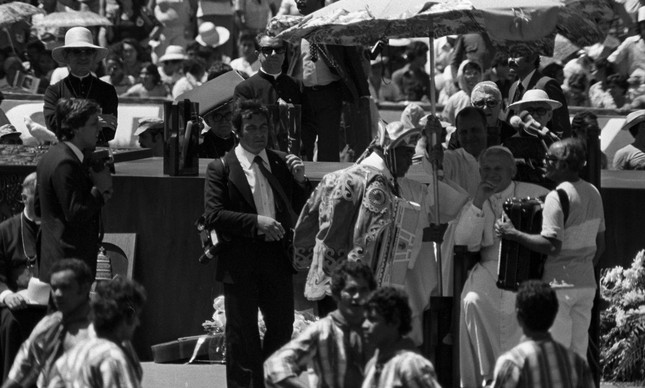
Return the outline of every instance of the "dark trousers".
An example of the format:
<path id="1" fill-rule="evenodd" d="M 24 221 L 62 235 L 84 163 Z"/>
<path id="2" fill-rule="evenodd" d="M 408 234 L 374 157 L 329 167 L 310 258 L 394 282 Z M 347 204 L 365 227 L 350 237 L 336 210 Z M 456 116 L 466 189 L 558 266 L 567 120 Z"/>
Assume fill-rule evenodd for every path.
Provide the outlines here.
<path id="1" fill-rule="evenodd" d="M 45 315 L 47 309 L 39 307 L 29 307 L 25 309 L 13 311 L 6 307 L 0 309 L 0 370 L 2 381 L 5 381 L 20 347 L 23 341 L 26 340 L 35 326 Z"/>
<path id="2" fill-rule="evenodd" d="M 313 161 L 314 145 L 318 135 L 318 145 L 317 161 L 331 161 L 335 162 L 339 161 L 339 137 L 342 108 L 342 98 L 341 83 L 338 81 L 325 86 L 307 87 L 304 88 L 302 103 L 303 107 L 301 141 L 302 139 L 302 148 L 301 153 L 306 156 L 309 161 Z"/>
<path id="3" fill-rule="evenodd" d="M 268 255 L 263 257 L 257 257 L 256 264 L 245 273 L 242 279 L 233 284 L 224 283 L 226 321 L 226 367 L 228 388 L 248 387 L 257 388 L 264 388 L 263 363 L 268 357 L 291 339 L 293 329 L 294 311 L 292 273 L 284 262 L 287 258 Z M 260 339 L 258 328 L 258 307 L 262 313 L 266 329 L 263 342 Z"/>

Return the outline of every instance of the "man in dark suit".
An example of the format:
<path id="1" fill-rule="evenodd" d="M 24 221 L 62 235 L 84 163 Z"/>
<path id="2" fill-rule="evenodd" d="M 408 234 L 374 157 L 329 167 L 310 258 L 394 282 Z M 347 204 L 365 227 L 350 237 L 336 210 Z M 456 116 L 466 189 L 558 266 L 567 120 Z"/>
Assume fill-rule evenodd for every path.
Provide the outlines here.
<path id="1" fill-rule="evenodd" d="M 513 46 L 509 59 L 509 70 L 517 75 L 518 80 L 513 83 L 509 90 L 509 105 L 521 100 L 525 92 L 530 89 L 540 89 L 545 91 L 550 99 L 560 102 L 563 106 L 553 111 L 553 116 L 548 126 L 551 129 L 561 138 L 571 136 L 571 128 L 568 108 L 565 97 L 561 88 L 557 81 L 542 74 L 538 69 L 540 60 L 539 54 L 526 45 L 521 44 Z M 521 113 L 510 108 L 507 116 L 509 120 L 514 115 L 518 115 Z"/>
<path id="2" fill-rule="evenodd" d="M 347 130 L 345 137 L 346 142 L 356 155 L 360 155 L 372 140 L 371 127 L 369 121 L 369 89 L 366 72 L 367 64 L 361 48 L 335 45 L 310 44 L 304 38 L 299 45 L 294 47 L 290 56 L 288 73 L 303 82 L 302 149 L 308 160 L 313 160 L 314 145 L 317 141 L 317 161 L 339 161 L 342 146 L 339 142 L 341 115 L 343 111 L 343 102 L 350 103 L 350 109 L 345 110 L 343 121 Z M 296 2 L 301 14 L 308 15 L 325 6 L 325 0 L 301 0 Z"/>
<path id="3" fill-rule="evenodd" d="M 56 106 L 57 136 L 60 142 L 50 148 L 38 163 L 37 169 L 36 214 L 41 217 L 41 241 L 39 277 L 42 281 L 49 281 L 51 267 L 58 260 L 71 257 L 78 258 L 85 262 L 95 275 L 100 231 L 100 213 L 102 206 L 112 195 L 112 179 L 108 168 L 89 167 L 83 163 L 89 158 L 86 153 L 94 150 L 99 132 L 99 105 L 89 100 L 77 99 L 61 99 Z"/>
<path id="4" fill-rule="evenodd" d="M 282 72 L 282 66 L 285 58 L 286 46 L 283 40 L 273 37 L 267 35 L 266 32 L 261 32 L 256 38 L 258 45 L 258 58 L 261 65 L 259 71 L 249 78 L 237 85 L 234 93 L 235 99 L 257 100 L 266 105 L 273 105 L 278 104 L 278 100 L 280 99 L 287 103 L 296 104 L 301 104 L 301 95 L 300 84 L 293 78 L 287 75 Z"/>
<path id="5" fill-rule="evenodd" d="M 282 155 L 267 149 L 268 135 L 268 110 L 256 101 L 239 100 L 234 111 L 232 121 L 240 143 L 224 157 L 210 163 L 206 172 L 204 224 L 210 229 L 214 229 L 223 243 L 216 269 L 216 279 L 224 283 L 226 320 L 226 362 L 228 387 L 263 387 L 263 361 L 273 352 L 289 341 L 292 333 L 294 301 L 292 281 L 293 270 L 287 252 L 291 238 L 291 229 L 295 224 L 296 213 L 301 209 L 310 190 L 302 161 L 294 155 Z M 263 343 L 258 335 L 258 308 L 262 311 L 266 329 Z"/>

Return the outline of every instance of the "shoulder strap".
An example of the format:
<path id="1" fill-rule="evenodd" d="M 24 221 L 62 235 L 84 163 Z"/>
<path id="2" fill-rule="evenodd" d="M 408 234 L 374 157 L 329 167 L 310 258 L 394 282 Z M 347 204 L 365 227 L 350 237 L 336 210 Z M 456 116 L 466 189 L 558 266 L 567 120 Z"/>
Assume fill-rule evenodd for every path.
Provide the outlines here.
<path id="1" fill-rule="evenodd" d="M 568 196 L 564 189 L 557 189 L 556 192 L 559 198 L 564 217 L 564 223 L 566 224 L 568 218 L 570 205 Z"/>
<path id="2" fill-rule="evenodd" d="M 552 80 L 552 78 L 547 76 L 542 76 L 538 81 L 533 88 L 534 89 L 541 89 L 543 90 L 545 86 L 548 82 Z"/>

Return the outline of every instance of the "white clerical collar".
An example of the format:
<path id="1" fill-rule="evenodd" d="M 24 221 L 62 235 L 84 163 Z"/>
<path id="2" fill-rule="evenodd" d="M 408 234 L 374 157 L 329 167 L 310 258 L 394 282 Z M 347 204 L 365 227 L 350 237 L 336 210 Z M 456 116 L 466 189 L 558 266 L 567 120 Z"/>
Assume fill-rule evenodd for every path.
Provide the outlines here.
<path id="1" fill-rule="evenodd" d="M 260 70 L 262 73 L 272 77 L 275 79 L 277 79 L 282 73 L 280 72 L 276 74 L 272 74 L 267 72 L 261 67 L 260 66 Z"/>
<path id="2" fill-rule="evenodd" d="M 90 73 L 85 74 L 87 75 L 81 76 L 80 76 L 76 74 L 70 72 L 70 76 L 71 74 L 72 76 L 81 80 L 82 80 L 90 76 L 92 74 Z"/>
<path id="3" fill-rule="evenodd" d="M 84 160 L 84 156 L 82 152 L 77 146 L 72 143 L 68 141 L 63 142 L 68 146 L 70 147 L 70 148 L 74 153 L 80 161 L 82 164 Z"/>

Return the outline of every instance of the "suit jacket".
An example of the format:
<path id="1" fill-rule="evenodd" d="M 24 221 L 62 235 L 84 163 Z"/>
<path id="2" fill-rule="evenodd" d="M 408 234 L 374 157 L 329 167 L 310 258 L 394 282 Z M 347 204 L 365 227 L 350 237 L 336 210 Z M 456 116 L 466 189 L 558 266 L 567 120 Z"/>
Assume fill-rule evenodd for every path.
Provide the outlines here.
<path id="1" fill-rule="evenodd" d="M 100 211 L 104 203 L 101 195 L 96 196 L 92 194 L 93 183 L 89 176 L 87 167 L 83 165 L 66 143 L 58 143 L 50 148 L 48 152 L 42 157 L 37 166 L 37 186 L 35 200 L 36 214 L 41 217 L 41 245 L 39 271 L 39 278 L 48 283 L 52 265 L 57 261 L 64 258 L 78 258 L 87 263 L 95 275 L 99 240 Z"/>
<path id="2" fill-rule="evenodd" d="M 553 111 L 553 116 L 547 127 L 562 138 L 571 136 L 571 128 L 568 108 L 565 96 L 560 86 L 557 81 L 551 78 L 547 77 L 546 82 L 540 82 L 540 86 L 538 83 L 544 76 L 539 70 L 536 70 L 530 80 L 526 90 L 531 89 L 539 88 L 545 91 L 548 95 L 550 99 L 555 100 L 561 103 L 563 106 Z M 512 101 L 516 90 L 521 80 L 513 82 L 509 90 L 509 105 L 517 101 Z M 508 120 L 514 115 L 517 115 L 521 112 L 515 112 L 509 109 Z"/>
<path id="3" fill-rule="evenodd" d="M 282 266 L 275 270 L 293 271 L 287 255 L 287 244 L 285 240 L 278 242 L 266 242 L 263 235 L 258 235 L 257 212 L 250 187 L 235 152 L 231 150 L 223 157 L 226 167 L 217 159 L 209 163 L 206 174 L 205 191 L 205 210 L 204 217 L 207 228 L 216 230 L 221 238 L 226 241 L 223 248 L 220 252 L 216 270 L 216 279 L 220 281 L 237 282 L 244 279 L 246 270 L 254 265 L 255 261 L 270 255 L 283 257 Z M 284 160 L 285 154 L 266 149 L 272 173 L 280 183 L 295 212 L 298 213 L 304 204 L 311 189 L 303 189 L 293 178 Z M 283 206 L 276 206 L 276 218 L 288 231 L 296 225 L 289 225 L 290 221 L 287 209 Z M 279 202 L 279 196 L 274 192 L 274 200 Z"/>
<path id="4" fill-rule="evenodd" d="M 238 84 L 235 88 L 234 95 L 236 99 L 240 98 L 247 99 L 256 99 L 267 105 L 275 105 L 280 97 L 288 103 L 297 104 L 301 104 L 301 87 L 300 83 L 290 76 L 283 73 L 276 78 L 259 70 L 254 75 Z"/>

